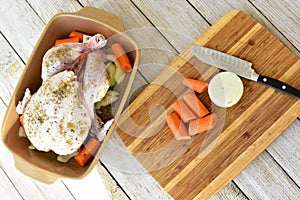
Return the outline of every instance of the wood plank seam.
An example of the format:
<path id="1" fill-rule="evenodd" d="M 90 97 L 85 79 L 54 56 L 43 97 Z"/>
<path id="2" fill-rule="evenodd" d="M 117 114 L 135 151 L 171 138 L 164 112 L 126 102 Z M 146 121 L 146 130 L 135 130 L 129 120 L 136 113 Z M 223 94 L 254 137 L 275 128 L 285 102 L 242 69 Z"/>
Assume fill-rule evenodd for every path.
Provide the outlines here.
<path id="1" fill-rule="evenodd" d="M 268 150 L 267 149 L 265 150 L 266 152 L 273 160 L 277 165 L 284 173 L 300 190 L 300 185 L 297 184 L 297 183 L 291 175 L 289 175 L 285 168 L 282 166 L 280 164 Z"/>
<path id="2" fill-rule="evenodd" d="M 279 28 L 277 28 L 273 22 L 259 9 L 258 8 L 253 1 L 250 0 L 249 2 L 266 20 L 267 22 L 268 20 L 268 23 L 272 25 L 275 30 L 279 32 L 277 33 L 280 33 L 281 37 L 283 37 L 288 43 L 289 41 L 289 46 L 291 46 L 295 49 L 290 49 L 293 51 L 297 51 L 298 55 L 297 53 L 298 56 L 300 52 L 296 46 L 284 35 L 282 31 L 279 30 Z"/>
<path id="3" fill-rule="evenodd" d="M 13 186 L 14 190 L 15 189 L 22 199 L 24 199 L 24 198 L 20 192 L 15 184 L 11 179 L 9 175 L 6 173 L 5 169 L 2 169 L 4 168 L 0 165 L 1 172 L 2 170 L 3 172 L 6 176 L 10 182 Z"/>
<path id="4" fill-rule="evenodd" d="M 125 189 L 121 186 L 119 182 L 112 174 L 107 167 L 103 162 L 102 163 L 100 159 L 99 158 L 99 162 L 101 165 L 109 175 L 110 175 L 112 179 L 122 191 L 126 196 L 126 198 L 127 196 L 129 200 L 130 199 L 129 195 L 126 193 Z"/>

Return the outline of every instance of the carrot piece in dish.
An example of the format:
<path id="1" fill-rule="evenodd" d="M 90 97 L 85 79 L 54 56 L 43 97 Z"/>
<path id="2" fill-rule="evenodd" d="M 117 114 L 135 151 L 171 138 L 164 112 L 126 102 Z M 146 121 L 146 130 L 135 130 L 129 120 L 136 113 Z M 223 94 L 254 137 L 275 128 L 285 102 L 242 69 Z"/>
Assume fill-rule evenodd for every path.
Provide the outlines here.
<path id="1" fill-rule="evenodd" d="M 73 31 L 69 34 L 69 38 L 74 38 L 78 37 L 79 38 L 79 42 L 83 42 L 83 39 L 84 35 L 87 35 L 83 33 L 78 31 Z"/>
<path id="2" fill-rule="evenodd" d="M 55 47 L 56 46 L 60 44 L 66 43 L 79 42 L 79 38 L 77 37 L 73 37 L 71 38 L 57 39 L 55 43 Z"/>
<path id="3" fill-rule="evenodd" d="M 19 116 L 19 120 L 21 125 L 23 128 L 24 130 L 24 123 L 23 118 L 24 120 L 24 114 L 23 114 Z"/>
<path id="4" fill-rule="evenodd" d="M 74 157 L 77 163 L 81 165 L 82 166 L 84 166 L 89 159 L 90 159 L 100 146 L 101 143 L 96 138 L 92 137 L 92 139 L 91 137 L 87 143 L 78 154 Z"/>
<path id="5" fill-rule="evenodd" d="M 111 47 L 112 50 L 118 61 L 120 65 L 120 66 L 124 72 L 130 72 L 132 70 L 132 66 L 131 65 L 128 57 L 126 53 L 121 44 L 117 43 L 114 43 Z"/>

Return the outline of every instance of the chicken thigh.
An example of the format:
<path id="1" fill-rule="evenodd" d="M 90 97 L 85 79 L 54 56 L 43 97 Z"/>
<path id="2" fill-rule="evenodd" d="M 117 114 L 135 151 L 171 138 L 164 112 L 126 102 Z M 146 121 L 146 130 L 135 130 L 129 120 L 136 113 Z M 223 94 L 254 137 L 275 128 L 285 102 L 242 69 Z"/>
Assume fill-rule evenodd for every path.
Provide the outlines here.
<path id="1" fill-rule="evenodd" d="M 76 77 L 72 71 L 64 71 L 57 74 L 52 77 L 41 86 L 37 92 L 33 94 L 25 109 L 24 116 L 24 127 L 26 135 L 34 147 L 38 150 L 47 152 L 51 150 L 60 155 L 67 155 L 72 153 L 80 147 L 87 137 L 91 124 L 91 119 L 87 108 L 82 103 L 81 93 L 78 82 L 76 81 Z"/>

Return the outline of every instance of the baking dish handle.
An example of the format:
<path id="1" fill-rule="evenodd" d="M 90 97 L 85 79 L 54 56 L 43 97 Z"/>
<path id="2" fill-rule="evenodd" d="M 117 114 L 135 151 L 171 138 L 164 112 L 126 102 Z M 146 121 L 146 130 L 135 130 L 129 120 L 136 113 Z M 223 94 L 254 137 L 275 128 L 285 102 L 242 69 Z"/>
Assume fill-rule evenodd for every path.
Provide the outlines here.
<path id="1" fill-rule="evenodd" d="M 113 14 L 108 12 L 94 7 L 86 6 L 74 13 L 72 14 L 76 15 L 92 19 L 104 24 L 105 24 L 117 30 L 118 31 L 122 32 L 124 31 L 124 27 L 123 22 L 119 17 Z"/>
<path id="2" fill-rule="evenodd" d="M 59 179 L 58 177 L 54 175 L 49 173 L 46 171 L 34 166 L 30 167 L 29 168 L 27 164 L 24 164 L 24 161 L 20 158 L 14 155 L 14 163 L 17 170 L 18 170 L 27 176 L 39 181 L 47 184 L 51 184 L 55 182 Z"/>

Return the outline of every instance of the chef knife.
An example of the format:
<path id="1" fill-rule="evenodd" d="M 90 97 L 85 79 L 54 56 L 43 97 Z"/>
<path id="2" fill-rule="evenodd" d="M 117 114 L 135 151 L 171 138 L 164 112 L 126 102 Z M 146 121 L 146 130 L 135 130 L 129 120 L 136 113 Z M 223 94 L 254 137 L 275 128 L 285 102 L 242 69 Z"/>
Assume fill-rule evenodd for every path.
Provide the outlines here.
<path id="1" fill-rule="evenodd" d="M 288 94 L 299 99 L 300 97 L 300 90 L 297 89 L 287 84 L 273 78 L 257 74 L 252 67 L 252 63 L 247 61 L 216 50 L 208 48 L 201 46 L 193 46 L 192 49 L 193 52 L 199 60 L 203 61 L 203 62 L 221 69 L 232 72 L 240 76 L 263 84 L 274 88 L 280 91 Z"/>

